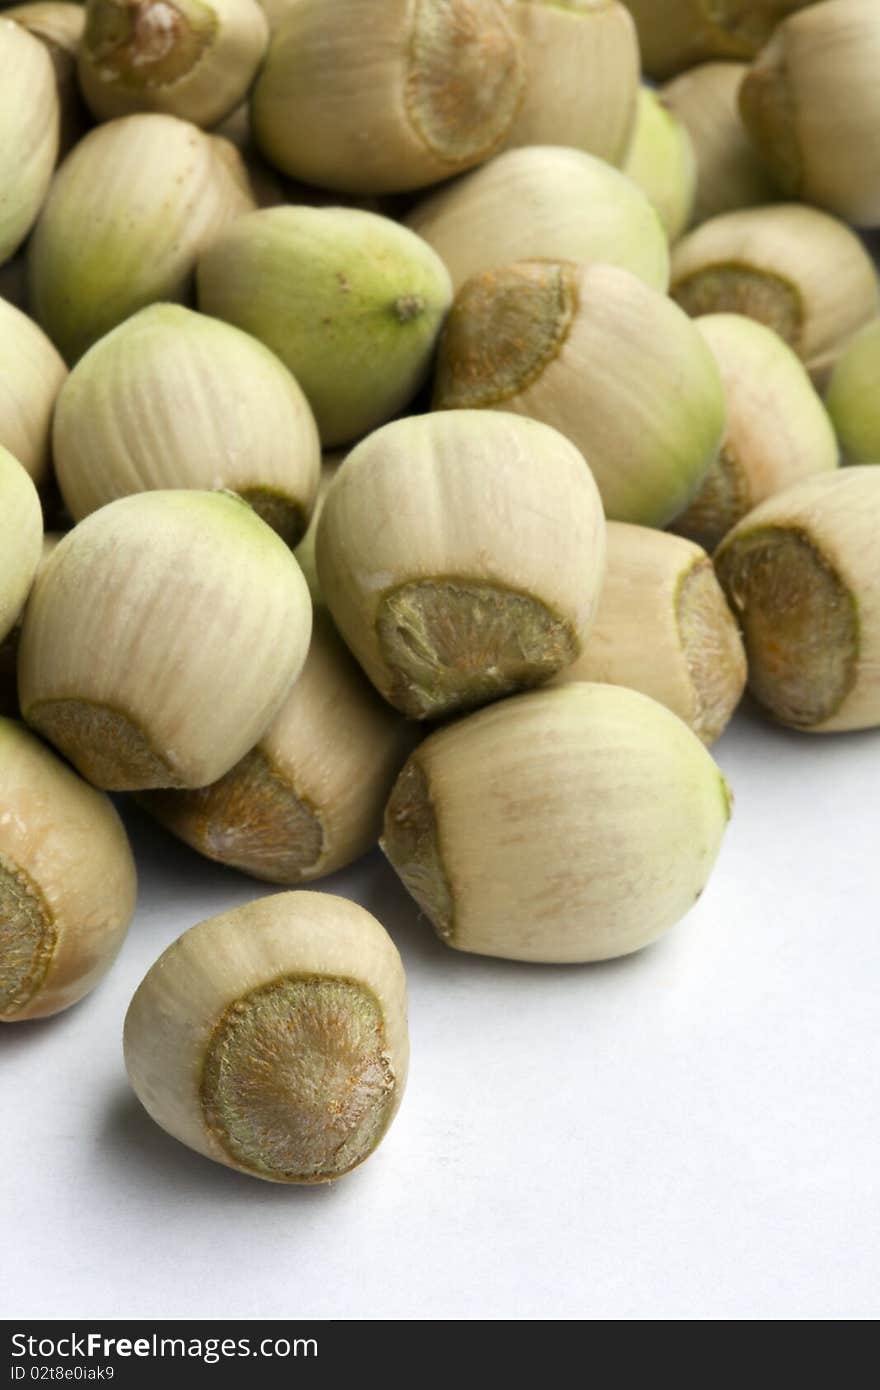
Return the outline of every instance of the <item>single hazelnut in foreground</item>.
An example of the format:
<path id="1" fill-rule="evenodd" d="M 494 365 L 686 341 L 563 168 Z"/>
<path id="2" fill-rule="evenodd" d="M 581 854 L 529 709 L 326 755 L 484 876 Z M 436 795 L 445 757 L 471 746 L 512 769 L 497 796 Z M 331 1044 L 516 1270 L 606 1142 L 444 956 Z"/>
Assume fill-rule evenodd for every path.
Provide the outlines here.
<path id="1" fill-rule="evenodd" d="M 2 768 L 2 813 L 0 817 L 0 1021 L 15 1021 L 52 1015 L 72 1005 L 92 989 L 110 967 L 124 939 L 135 906 L 137 874 L 126 834 L 110 799 L 87 784 L 24 727 L 3 717 L 0 721 L 0 764 Z"/>
<path id="2" fill-rule="evenodd" d="M 880 467 L 863 465 L 817 474 L 772 497 L 750 512 L 725 539 L 714 558 L 718 575 L 743 631 L 749 666 L 749 689 L 759 703 L 780 722 L 805 731 L 824 733 L 880 726 L 880 580 L 876 560 L 880 518 Z"/>
<path id="3" fill-rule="evenodd" d="M 96 785 L 106 790 L 204 786 L 224 775 L 257 742 L 280 709 L 305 659 L 311 628 L 311 603 L 306 583 L 290 550 L 247 504 L 231 494 L 178 490 L 141 493 L 112 502 L 85 519 L 59 543 L 41 574 L 26 609 L 18 660 L 22 715 Z"/>
<path id="4" fill-rule="evenodd" d="M 124 1051 L 130 1082 L 151 1117 L 174 1137 L 206 1157 L 255 1177 L 283 1183 L 318 1183 L 341 1177 L 369 1157 L 386 1133 L 402 1100 L 408 1061 L 405 976 L 397 949 L 378 921 L 355 903 L 327 894 L 296 892 L 272 895 L 207 920 L 185 932 L 154 964 L 134 995 L 125 1020 Z"/>
<path id="5" fill-rule="evenodd" d="M 662 531 L 610 521 L 607 530 L 606 570 L 594 626 L 582 656 L 557 678 L 558 684 L 587 680 L 631 688 L 653 698 L 674 712 L 709 746 L 721 735 L 742 696 L 746 681 L 746 664 L 741 636 L 707 554 L 698 545 Z"/>
<path id="6" fill-rule="evenodd" d="M 388 803 L 382 847 L 394 868 L 444 942 L 460 950 L 533 962 L 574 963 L 605 959 L 633 952 L 656 939 L 692 908 L 709 878 L 730 815 L 731 797 L 721 773 L 696 735 L 665 707 L 635 691 L 608 685 L 573 683 L 503 701 L 431 734 L 409 758 Z"/>
<path id="7" fill-rule="evenodd" d="M 349 454 L 327 493 L 317 532 L 316 555 L 320 591 L 343 637 L 380 694 L 410 718 L 437 718 L 547 680 L 580 655 L 590 630 L 604 566 L 604 519 L 597 489 L 581 453 L 558 432 L 535 421 L 501 412 L 449 411 L 399 420 L 372 434 Z"/>

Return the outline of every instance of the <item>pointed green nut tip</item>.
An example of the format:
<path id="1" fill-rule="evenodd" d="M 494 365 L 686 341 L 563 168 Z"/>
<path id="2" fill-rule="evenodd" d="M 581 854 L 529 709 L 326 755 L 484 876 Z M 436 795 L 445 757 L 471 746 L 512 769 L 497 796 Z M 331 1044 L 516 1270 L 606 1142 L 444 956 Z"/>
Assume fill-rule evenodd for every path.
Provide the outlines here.
<path id="1" fill-rule="evenodd" d="M 93 65 L 100 80 L 145 93 L 172 86 L 187 76 L 201 61 L 215 40 L 218 28 L 217 14 L 212 7 L 197 0 L 109 0 L 92 0 L 88 7 L 83 44 L 83 56 Z"/>
<path id="2" fill-rule="evenodd" d="M 394 306 L 394 312 L 399 321 L 403 324 L 407 323 L 417 318 L 425 312 L 426 305 L 423 297 L 418 295 L 403 295 L 396 300 Z"/>
<path id="3" fill-rule="evenodd" d="M 129 510 L 131 526 L 146 528 L 158 524 L 163 515 L 192 513 L 194 517 L 201 513 L 209 524 L 221 527 L 227 521 L 238 522 L 255 536 L 262 534 L 262 528 L 257 529 L 255 511 L 236 491 L 225 488 L 210 489 L 163 489 L 131 495 L 109 504 L 119 511 L 124 505 Z"/>
<path id="4" fill-rule="evenodd" d="M 284 207 L 267 208 L 239 219 L 202 254 L 198 269 L 199 304 L 203 312 L 231 323 L 258 339 L 289 368 L 308 399 L 325 448 L 347 444 L 365 435 L 401 411 L 423 383 L 452 294 L 448 272 L 437 254 L 419 236 L 388 218 L 354 208 Z M 292 295 L 296 298 L 297 314 L 288 312 Z"/>

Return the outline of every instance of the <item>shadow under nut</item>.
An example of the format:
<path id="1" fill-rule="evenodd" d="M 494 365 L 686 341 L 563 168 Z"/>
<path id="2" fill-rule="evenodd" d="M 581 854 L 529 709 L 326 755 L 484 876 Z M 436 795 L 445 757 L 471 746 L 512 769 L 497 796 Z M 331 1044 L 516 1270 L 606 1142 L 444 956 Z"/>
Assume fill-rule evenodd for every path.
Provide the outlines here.
<path id="1" fill-rule="evenodd" d="M 387 932 L 371 914 L 350 900 L 325 893 L 298 891 L 264 896 L 195 925 L 167 948 L 144 977 L 129 1006 L 124 1027 L 125 1063 L 133 1088 L 150 1116 L 170 1134 L 202 1155 L 252 1176 L 277 1183 L 318 1183 L 336 1179 L 366 1160 L 382 1140 L 400 1104 L 406 1080 L 408 1057 L 405 975 L 400 957 Z"/>

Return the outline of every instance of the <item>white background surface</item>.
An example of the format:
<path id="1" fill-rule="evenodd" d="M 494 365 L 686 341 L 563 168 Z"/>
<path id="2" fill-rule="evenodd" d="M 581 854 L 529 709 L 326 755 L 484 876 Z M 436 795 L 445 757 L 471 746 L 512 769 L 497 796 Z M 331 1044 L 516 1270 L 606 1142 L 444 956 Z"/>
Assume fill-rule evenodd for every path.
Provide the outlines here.
<path id="1" fill-rule="evenodd" d="M 714 877 L 696 909 L 665 941 L 635 957 L 599 967 L 537 968 L 462 956 L 438 944 L 378 854 L 325 885 L 356 897 L 386 922 L 402 951 L 410 980 L 413 1064 L 404 1105 L 384 1145 L 362 1169 L 331 1187 L 289 1189 L 240 1176 L 187 1151 L 153 1125 L 128 1091 L 121 1058 L 120 1031 L 129 996 L 156 955 L 188 925 L 265 890 L 240 875 L 203 862 L 134 813 L 130 819 L 143 879 L 139 914 L 113 973 L 89 1000 L 53 1021 L 0 1027 L 3 1094 L 0 1157 L 3 1314 L 7 1317 L 357 1318 L 820 1319 L 874 1318 L 880 1310 L 880 877 L 880 734 L 821 738 L 783 733 L 744 711 L 715 751 L 738 797 L 736 811 Z"/>

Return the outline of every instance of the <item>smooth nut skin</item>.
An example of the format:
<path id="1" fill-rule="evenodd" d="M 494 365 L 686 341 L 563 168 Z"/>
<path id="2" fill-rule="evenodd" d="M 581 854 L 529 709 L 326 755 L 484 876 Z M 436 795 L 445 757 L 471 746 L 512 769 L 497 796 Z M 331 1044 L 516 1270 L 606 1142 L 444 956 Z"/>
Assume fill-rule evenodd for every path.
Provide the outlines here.
<path id="1" fill-rule="evenodd" d="M 79 47 L 78 72 L 81 89 L 94 116 L 103 120 L 143 111 L 171 114 L 209 128 L 223 120 L 246 96 L 265 52 L 268 36 L 268 21 L 256 0 L 134 0 L 87 0 L 85 34 Z"/>
<path id="2" fill-rule="evenodd" d="M 0 1022 L 14 1022 L 56 1014 L 84 997 L 108 971 L 122 944 L 135 907 L 136 871 L 126 834 L 111 800 L 84 782 L 21 724 L 0 718 L 0 755 L 3 813 L 0 817 Z"/>
<path id="3" fill-rule="evenodd" d="M 289 544 L 296 544 L 305 531 L 316 496 L 320 466 L 320 446 L 314 418 L 299 385 L 281 362 L 259 342 L 236 328 L 177 305 L 149 305 L 98 341 L 74 368 L 58 400 L 54 420 L 55 467 L 59 485 L 70 514 L 78 520 L 119 497 L 142 491 L 166 488 L 226 489 L 240 494 Z"/>
<path id="4" fill-rule="evenodd" d="M 576 683 L 505 700 L 433 733 L 410 758 L 388 803 L 382 846 L 391 863 L 446 944 L 460 950 L 531 962 L 574 963 L 606 959 L 635 951 L 655 940 L 691 908 L 706 886 L 730 813 L 730 793 L 720 772 L 699 739 L 668 709 L 639 693 L 614 686 Z"/>
<path id="5" fill-rule="evenodd" d="M 0 16 L 0 187 L 4 191 L 0 203 L 0 266 L 12 256 L 33 225 L 46 196 L 59 148 L 60 113 L 52 63 L 43 44 L 18 24 Z"/>
<path id="6" fill-rule="evenodd" d="M 378 691 L 410 718 L 439 717 L 547 679 L 577 657 L 588 637 L 604 565 L 604 519 L 596 486 L 580 452 L 556 430 L 505 412 L 450 411 L 398 420 L 371 435 L 347 457 L 327 492 L 317 531 L 316 558 L 320 590 L 343 637 Z"/>
<path id="7" fill-rule="evenodd" d="M 254 207 L 242 161 L 230 143 L 209 136 L 191 124 L 166 115 L 146 114 L 122 118 L 98 127 L 83 138 L 62 165 L 54 179 L 28 251 L 32 312 L 70 364 L 100 337 L 146 304 L 186 298 L 197 256 L 231 220 Z"/>
<path id="8" fill-rule="evenodd" d="M 421 239 L 388 218 L 351 208 L 296 207 L 267 208 L 240 219 L 202 256 L 197 270 L 200 309 L 233 324 L 259 339 L 281 359 L 298 380 L 314 412 L 323 445 L 330 448 L 359 438 L 405 408 L 427 375 L 436 339 L 452 298 L 449 277 L 440 259 Z"/>
<path id="9" fill-rule="evenodd" d="M 662 224 L 642 191 L 620 171 L 580 150 L 554 146 L 537 146 L 507 151 L 419 202 L 406 219 L 406 224 L 427 241 L 445 263 L 456 291 L 471 275 L 524 259 L 546 258 L 609 263 L 630 271 L 652 288 L 665 292 L 669 281 L 669 250 Z"/>
<path id="10" fill-rule="evenodd" d="M 152 1118 L 177 1139 L 208 1158 L 260 1178 L 289 1183 L 330 1181 L 365 1160 L 384 1136 L 402 1100 L 408 1062 L 405 977 L 398 952 L 377 920 L 353 902 L 327 894 L 296 892 L 270 896 L 212 918 L 190 929 L 162 954 L 138 988 L 127 1013 L 124 1034 L 125 1062 L 133 1088 Z M 283 1004 L 286 988 L 292 1004 Z"/>
<path id="11" fill-rule="evenodd" d="M 333 0 L 299 0 L 287 7 L 272 37 L 267 57 L 252 94 L 252 126 L 259 150 L 280 170 L 305 182 L 347 193 L 392 193 L 437 183 L 483 161 L 498 148 L 509 129 L 522 98 L 525 74 L 521 45 L 499 0 Z"/>
<path id="12" fill-rule="evenodd" d="M 56 548 L 39 579 L 26 612 L 19 655 L 19 692 L 24 718 L 59 747 L 92 782 L 108 790 L 137 790 L 158 786 L 203 786 L 222 776 L 258 741 L 280 708 L 305 658 L 311 629 L 311 603 L 306 583 L 287 545 L 239 499 L 227 494 L 181 490 L 141 493 L 109 504 L 81 522 Z"/>
<path id="13" fill-rule="evenodd" d="M 29 592 L 40 561 L 43 535 L 42 513 L 37 492 L 29 475 L 8 450 L 0 446 L 0 642 L 6 637 L 18 619 Z"/>
<path id="14" fill-rule="evenodd" d="M 623 163 L 634 128 L 639 91 L 639 52 L 635 26 L 625 6 L 612 0 L 572 0 L 562 5 L 555 0 L 510 0 L 507 16 L 522 44 L 527 74 L 523 98 L 505 142 L 505 148 L 538 145 L 574 146 L 619 166 Z"/>

